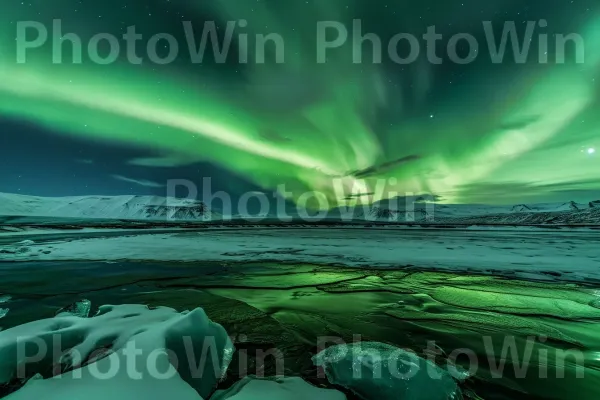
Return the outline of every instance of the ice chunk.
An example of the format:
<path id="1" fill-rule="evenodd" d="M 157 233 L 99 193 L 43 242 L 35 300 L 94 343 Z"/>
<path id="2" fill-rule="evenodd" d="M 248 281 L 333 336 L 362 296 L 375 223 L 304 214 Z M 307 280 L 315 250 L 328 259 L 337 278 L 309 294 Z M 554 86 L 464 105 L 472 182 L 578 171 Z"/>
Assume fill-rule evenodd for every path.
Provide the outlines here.
<path id="1" fill-rule="evenodd" d="M 313 357 L 313 362 L 324 370 L 330 383 L 336 384 L 347 388 L 363 399 L 370 400 L 437 400 L 462 399 L 462 395 L 456 383 L 449 373 L 428 360 L 422 358 L 411 352 L 386 344 L 375 342 L 359 342 L 357 343 L 336 345 L 328 348 Z"/>
<path id="2" fill-rule="evenodd" d="M 0 304 L 3 303 L 5 303 L 11 300 L 11 296 L 9 295 L 0 295 Z M 0 308 L 0 318 L 2 318 L 8 314 L 9 310 L 8 308 Z"/>
<path id="3" fill-rule="evenodd" d="M 215 388 L 231 359 L 233 346 L 223 327 L 210 321 L 201 308 L 181 313 L 166 307 L 151 309 L 142 305 L 123 305 L 119 306 L 101 306 L 97 315 L 89 319 L 64 313 L 50 319 L 41 320 L 22 325 L 0 332 L 0 383 L 14 382 L 16 378 L 28 378 L 40 373 L 45 379 L 30 380 L 26 385 L 9 396 L 11 400 L 42 398 L 49 400 L 80 399 L 93 400 L 97 399 L 124 400 L 135 398 L 163 400 L 167 398 L 186 400 L 198 400 L 207 397 Z"/>
<path id="4" fill-rule="evenodd" d="M 91 309 L 91 300 L 83 299 L 72 304 L 57 311 L 56 315 L 67 314 L 77 316 L 82 318 L 86 318 L 89 316 Z"/>
<path id="5" fill-rule="evenodd" d="M 275 400 L 345 400 L 346 396 L 342 393 L 336 390 L 319 388 L 311 385 L 298 377 L 259 379 L 253 376 L 248 376 L 234 384 L 232 387 L 226 390 L 217 391 L 210 399 L 211 400 Z"/>

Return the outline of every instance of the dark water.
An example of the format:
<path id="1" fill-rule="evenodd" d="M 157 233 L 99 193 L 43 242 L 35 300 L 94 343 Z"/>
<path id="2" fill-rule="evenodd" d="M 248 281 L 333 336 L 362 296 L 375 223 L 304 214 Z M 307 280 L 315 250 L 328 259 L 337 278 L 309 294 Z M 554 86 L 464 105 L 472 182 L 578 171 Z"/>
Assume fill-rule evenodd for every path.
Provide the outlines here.
<path id="1" fill-rule="evenodd" d="M 440 352 L 436 360 L 443 365 L 450 358 L 466 369 L 472 369 L 473 375 L 463 386 L 468 397 L 492 399 L 548 398 L 571 399 L 575 392 L 580 399 L 591 399 L 600 397 L 600 304 L 595 287 L 584 287 L 573 284 L 528 282 L 496 277 L 417 271 L 397 271 L 294 264 L 175 262 L 24 262 L 20 263 L 0 263 L 0 293 L 13 296 L 5 305 L 10 311 L 0 322 L 4 329 L 33 320 L 52 317 L 58 309 L 82 298 L 90 299 L 95 306 L 103 304 L 147 304 L 153 306 L 169 306 L 179 310 L 202 307 L 213 320 L 223 325 L 236 340 L 236 348 L 248 350 L 250 355 L 258 349 L 278 348 L 284 356 L 285 374 L 299 375 L 319 385 L 311 359 L 321 338 L 325 336 L 348 342 L 356 339 L 380 341 L 411 349 L 422 355 L 428 352 L 428 342 L 434 342 Z M 276 373 L 274 362 L 251 360 L 249 369 L 259 369 L 267 375 Z M 241 368 L 234 357 L 225 386 L 238 379 Z M 492 373 L 502 360 L 507 360 L 503 371 L 496 376 Z M 514 364 L 525 365 L 521 371 Z"/>

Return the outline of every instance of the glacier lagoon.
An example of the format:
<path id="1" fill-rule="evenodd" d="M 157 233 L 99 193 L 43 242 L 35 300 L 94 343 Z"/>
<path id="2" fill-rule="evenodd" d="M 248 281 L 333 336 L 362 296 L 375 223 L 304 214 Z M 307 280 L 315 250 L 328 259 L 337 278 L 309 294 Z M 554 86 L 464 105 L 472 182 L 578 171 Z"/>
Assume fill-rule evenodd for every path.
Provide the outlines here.
<path id="1" fill-rule="evenodd" d="M 502 274 L 481 270 L 467 274 L 435 268 L 346 265 L 329 261 L 322 253 L 324 263 L 263 260 L 191 260 L 183 261 L 143 259 L 142 247 L 139 260 L 16 260 L 1 263 L 0 294 L 11 297 L 1 306 L 9 310 L 0 322 L 3 329 L 51 317 L 60 309 L 81 299 L 89 299 L 94 309 L 103 304 L 139 304 L 153 307 L 169 307 L 181 311 L 201 307 L 211 320 L 223 326 L 237 348 L 226 375 L 218 389 L 233 387 L 246 375 L 300 377 L 317 387 L 339 389 L 350 399 L 357 393 L 329 382 L 312 360 L 319 350 L 339 343 L 380 342 L 413 352 L 447 369 L 465 374 L 459 384 L 464 397 L 509 399 L 530 398 L 570 398 L 574 386 L 583 398 L 594 398 L 600 393 L 600 349 L 596 338 L 600 319 L 599 283 L 593 275 L 574 275 L 555 273 L 541 267 L 528 272 L 525 266 L 513 266 Z M 25 247 L 60 245 L 41 242 L 21 244 Z M 63 239 L 54 242 L 77 244 L 77 238 Z M 281 253 L 294 253 L 293 249 L 283 249 Z"/>

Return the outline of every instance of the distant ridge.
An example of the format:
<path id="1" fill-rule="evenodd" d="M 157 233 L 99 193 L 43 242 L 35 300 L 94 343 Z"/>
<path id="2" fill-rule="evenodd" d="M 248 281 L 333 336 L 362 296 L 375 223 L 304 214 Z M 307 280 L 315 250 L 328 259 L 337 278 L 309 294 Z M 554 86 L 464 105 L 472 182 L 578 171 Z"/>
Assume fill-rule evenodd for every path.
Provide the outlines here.
<path id="1" fill-rule="evenodd" d="M 7 216 L 28 216 L 113 219 L 148 220 L 202 220 L 206 221 L 220 218 L 220 214 L 211 211 L 204 202 L 195 200 L 168 198 L 157 196 L 141 196 L 137 195 L 113 196 L 47 197 L 28 196 L 15 194 L 0 193 L 0 215 Z"/>
<path id="2" fill-rule="evenodd" d="M 563 203 L 520 204 L 503 206 L 475 204 L 439 204 L 416 197 L 390 199 L 372 204 L 334 208 L 326 213 L 326 219 L 346 221 L 369 221 L 411 223 L 476 224 L 600 224 L 600 200 L 591 201 L 587 204 L 572 201 Z M 197 200 L 134 195 L 114 196 L 42 197 L 4 193 L 0 193 L 0 216 L 35 217 L 161 221 L 218 221 L 224 218 L 222 214 L 213 210 L 204 202 Z M 246 216 L 238 214 L 226 219 L 277 219 L 276 211 L 274 207 L 272 212 Z M 291 214 L 292 218 L 307 214 Z"/>

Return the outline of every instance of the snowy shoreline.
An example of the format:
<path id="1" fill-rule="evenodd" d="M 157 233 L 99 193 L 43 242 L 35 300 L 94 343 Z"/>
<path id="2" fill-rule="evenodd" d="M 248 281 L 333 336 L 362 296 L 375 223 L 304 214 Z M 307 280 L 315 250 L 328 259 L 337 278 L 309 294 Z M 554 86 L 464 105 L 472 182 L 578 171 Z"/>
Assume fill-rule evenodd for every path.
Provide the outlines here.
<path id="1" fill-rule="evenodd" d="M 600 279 L 600 254 L 596 251 L 600 239 L 600 232 L 570 231 L 425 230 L 317 229 L 288 229 L 208 230 L 178 233 L 164 233 L 85 238 L 71 237 L 67 240 L 54 240 L 38 243 L 27 240 L 0 247 L 2 261 L 118 261 L 123 260 L 142 261 L 205 262 L 240 262 L 277 261 L 283 263 L 305 263 L 338 265 L 351 267 L 390 268 L 413 267 L 427 269 L 494 273 L 501 272 L 526 277 L 550 272 L 555 276 L 568 275 L 568 280 Z"/>
<path id="2" fill-rule="evenodd" d="M 169 227 L 159 223 L 155 224 L 148 223 L 144 226 L 120 227 L 100 224 L 96 226 L 89 224 L 80 226 L 74 225 L 0 225 L 0 238 L 26 236 L 67 234 L 72 236 L 83 234 L 101 234 L 106 233 L 113 234 L 131 234 L 216 231 L 291 229 L 339 229 L 400 230 L 456 230 L 487 231 L 491 230 L 498 231 L 530 231 L 546 232 L 565 231 L 600 232 L 600 225 L 589 225 L 585 224 L 571 225 L 526 225 L 504 224 L 453 224 L 419 223 L 400 223 L 368 222 L 336 223 L 330 220 L 323 223 L 276 223 L 264 222 L 259 224 L 244 220 L 227 223 L 210 223 L 189 225 L 184 223 L 180 224 L 174 223 Z"/>

